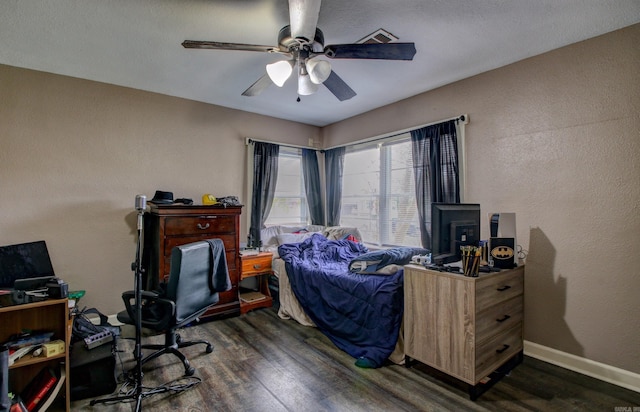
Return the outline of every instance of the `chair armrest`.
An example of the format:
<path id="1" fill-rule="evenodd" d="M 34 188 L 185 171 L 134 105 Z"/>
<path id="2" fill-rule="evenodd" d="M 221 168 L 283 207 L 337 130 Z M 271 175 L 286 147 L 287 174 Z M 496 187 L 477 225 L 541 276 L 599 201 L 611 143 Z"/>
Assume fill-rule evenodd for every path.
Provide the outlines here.
<path id="1" fill-rule="evenodd" d="M 168 299 L 162 298 L 159 293 L 152 291 L 142 291 L 142 314 L 141 323 L 143 327 L 149 328 L 155 330 L 164 330 L 168 328 L 172 321 L 175 313 L 175 303 Z M 122 296 L 128 316 L 135 322 L 136 318 L 135 291 L 125 291 Z"/>

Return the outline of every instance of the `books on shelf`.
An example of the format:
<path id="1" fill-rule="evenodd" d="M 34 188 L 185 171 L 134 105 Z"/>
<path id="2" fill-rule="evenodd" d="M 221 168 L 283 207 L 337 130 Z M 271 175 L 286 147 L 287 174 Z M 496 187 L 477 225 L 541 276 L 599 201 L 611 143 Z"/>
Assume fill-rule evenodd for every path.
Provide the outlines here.
<path id="1" fill-rule="evenodd" d="M 241 301 L 245 302 L 246 303 L 251 303 L 266 299 L 268 297 L 263 294 L 259 292 L 249 292 L 247 293 L 241 293 L 240 297 Z"/>
<path id="2" fill-rule="evenodd" d="M 56 398 L 66 378 L 65 370 L 61 367 L 59 375 L 53 367 L 44 367 L 27 385 L 21 393 L 20 396 L 27 411 L 32 412 L 45 411 Z"/>
<path id="3" fill-rule="evenodd" d="M 12 350 L 10 350 L 9 359 L 9 361 L 8 365 L 10 366 L 12 365 L 18 360 L 25 356 L 36 348 L 37 345 L 28 345 L 30 346 L 25 346 L 18 349 Z"/>
<path id="4" fill-rule="evenodd" d="M 61 373 L 52 391 L 48 395 L 44 401 L 43 399 L 41 406 L 36 410 L 43 412 L 47 410 L 55 400 L 57 397 L 66 379 L 66 374 L 64 368 L 61 368 Z"/>

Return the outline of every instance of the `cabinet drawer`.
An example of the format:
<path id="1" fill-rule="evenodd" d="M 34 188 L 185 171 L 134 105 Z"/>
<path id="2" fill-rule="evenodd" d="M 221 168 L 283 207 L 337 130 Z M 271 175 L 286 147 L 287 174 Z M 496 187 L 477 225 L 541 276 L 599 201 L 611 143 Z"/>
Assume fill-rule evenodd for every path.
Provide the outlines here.
<path id="1" fill-rule="evenodd" d="M 521 295 L 500 303 L 499 303 L 484 310 L 476 315 L 476 342 L 481 343 L 491 336 L 501 333 L 519 323 L 523 320 L 523 296 Z"/>
<path id="2" fill-rule="evenodd" d="M 235 272 L 237 268 L 236 269 L 235 251 L 226 251 L 225 255 L 226 257 L 228 269 L 229 273 Z M 164 256 L 164 267 L 166 272 L 163 275 L 164 281 L 168 281 L 169 276 L 170 272 L 170 264 L 171 262 L 170 255 Z"/>
<path id="3" fill-rule="evenodd" d="M 208 216 L 183 217 L 167 217 L 165 221 L 165 235 L 185 235 L 229 233 L 234 233 L 235 229 L 235 218 L 232 216 Z"/>
<path id="4" fill-rule="evenodd" d="M 234 235 L 217 235 L 215 236 L 200 236 L 170 237 L 165 239 L 164 248 L 164 256 L 170 256 L 172 250 L 175 246 L 182 245 L 194 242 L 201 241 L 212 238 L 217 238 L 221 239 L 224 245 L 226 253 L 232 252 L 235 253 L 236 247 L 235 243 L 236 239 Z"/>
<path id="5" fill-rule="evenodd" d="M 242 278 L 252 276 L 263 273 L 271 271 L 272 261 L 272 254 L 262 256 L 258 256 L 247 258 L 242 258 L 242 270 L 241 274 Z"/>
<path id="6" fill-rule="evenodd" d="M 490 276 L 478 282 L 476 292 L 476 311 L 480 311 L 497 303 L 505 301 L 519 295 L 523 295 L 524 284 L 523 275 L 523 269 L 521 266 L 520 270 L 511 271 Z"/>
<path id="7" fill-rule="evenodd" d="M 514 327 L 492 338 L 487 341 L 476 346 L 476 382 L 485 377 L 498 368 L 503 363 L 522 349 L 522 322 Z"/>

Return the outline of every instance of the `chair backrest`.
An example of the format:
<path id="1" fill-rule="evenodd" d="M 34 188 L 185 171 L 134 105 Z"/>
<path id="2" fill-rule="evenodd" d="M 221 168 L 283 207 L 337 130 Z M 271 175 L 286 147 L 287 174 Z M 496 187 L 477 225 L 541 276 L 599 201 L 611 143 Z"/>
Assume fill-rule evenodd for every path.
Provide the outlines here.
<path id="1" fill-rule="evenodd" d="M 217 303 L 219 299 L 218 292 L 228 290 L 230 284 L 224 246 L 220 239 L 211 239 L 178 246 L 173 249 L 171 255 L 170 275 L 165 297 L 176 303 L 176 314 L 175 323 L 178 324 L 184 320 L 198 316 L 209 307 Z M 219 287 L 222 283 L 226 288 Z"/>

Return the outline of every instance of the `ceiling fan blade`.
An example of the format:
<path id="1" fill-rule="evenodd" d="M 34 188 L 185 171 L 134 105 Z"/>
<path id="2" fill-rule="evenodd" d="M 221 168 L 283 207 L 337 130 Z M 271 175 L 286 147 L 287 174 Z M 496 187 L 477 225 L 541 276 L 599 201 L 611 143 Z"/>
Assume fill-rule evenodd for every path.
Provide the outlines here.
<path id="1" fill-rule="evenodd" d="M 269 46 L 257 45 L 234 43 L 228 43 L 208 41 L 185 40 L 182 44 L 184 48 L 199 49 L 210 49 L 229 50 L 246 51 L 269 52 L 273 52 L 279 50 L 277 47 Z"/>
<path id="2" fill-rule="evenodd" d="M 266 74 L 261 77 L 242 93 L 243 96 L 249 96 L 247 97 L 255 96 L 259 95 L 262 91 L 269 87 L 273 83 L 269 76 Z"/>
<path id="3" fill-rule="evenodd" d="M 342 44 L 325 46 L 324 53 L 328 58 L 343 59 L 374 59 L 397 60 L 412 60 L 416 52 L 415 43 L 369 43 L 365 44 Z"/>
<path id="4" fill-rule="evenodd" d="M 315 33 L 320 10 L 321 0 L 289 0 L 290 25 L 292 38 L 303 38 L 310 42 L 314 40 Z"/>
<path id="5" fill-rule="evenodd" d="M 330 75 L 324 82 L 323 84 L 341 101 L 347 100 L 355 96 L 356 96 L 356 92 L 352 89 L 332 70 Z"/>

